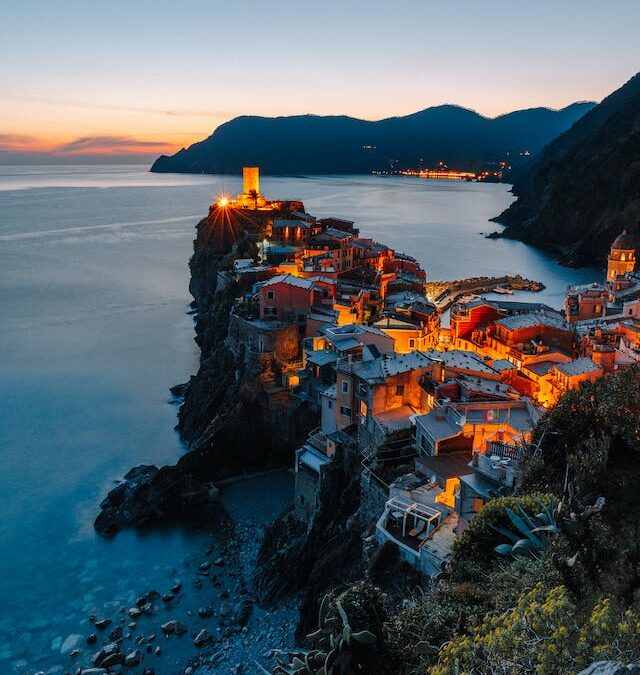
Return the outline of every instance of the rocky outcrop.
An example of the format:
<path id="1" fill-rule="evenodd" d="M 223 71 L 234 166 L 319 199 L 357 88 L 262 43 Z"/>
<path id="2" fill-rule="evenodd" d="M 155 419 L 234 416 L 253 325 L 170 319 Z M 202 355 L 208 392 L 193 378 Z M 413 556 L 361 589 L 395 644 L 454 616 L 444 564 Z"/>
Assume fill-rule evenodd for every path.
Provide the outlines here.
<path id="1" fill-rule="evenodd" d="M 133 526 L 137 527 L 170 516 L 174 516 L 194 506 L 215 502 L 218 496 L 218 490 L 214 485 L 205 483 L 176 467 L 163 467 L 159 470 L 156 466 L 141 465 L 130 470 L 119 485 L 111 491 L 101 504 L 101 511 L 94 523 L 95 528 L 99 534 L 108 538 L 124 527 Z"/>
<path id="2" fill-rule="evenodd" d="M 343 449 L 326 468 L 320 486 L 318 507 L 310 527 L 295 518 L 292 511 L 285 512 L 267 531 L 259 553 L 254 579 L 255 589 L 261 604 L 269 604 L 290 593 L 304 590 L 297 633 L 300 640 L 317 622 L 318 603 L 324 592 L 358 578 L 362 570 L 362 533 L 357 513 L 360 503 L 360 459 L 354 449 Z"/>
<path id="3" fill-rule="evenodd" d="M 640 235 L 640 106 L 640 73 L 618 90 L 609 96 L 550 144 L 514 182 L 513 191 L 519 198 L 494 220 L 507 226 L 502 236 L 519 239 L 554 252 L 568 265 L 603 264 L 612 241 L 625 228 L 637 239 Z"/>
<path id="4" fill-rule="evenodd" d="M 226 344 L 230 312 L 235 298 L 245 290 L 235 282 L 230 272 L 234 257 L 252 257 L 256 253 L 254 241 L 262 237 L 269 222 L 278 213 L 265 210 L 222 218 L 214 205 L 208 217 L 198 223 L 193 256 L 189 263 L 191 272 L 190 290 L 194 298 L 196 341 L 201 350 L 200 368 L 188 383 L 171 390 L 174 396 L 183 398 L 178 417 L 178 429 L 188 449 L 174 467 L 138 467 L 130 472 L 122 483 L 112 490 L 101 505 L 102 510 L 94 524 L 100 534 L 111 536 L 124 526 L 135 526 L 184 512 L 194 503 L 206 501 L 211 493 L 208 484 L 230 476 L 283 465 L 290 465 L 294 449 L 317 423 L 317 414 L 304 405 L 293 401 L 284 390 L 273 396 L 264 384 L 272 378 L 275 365 L 272 358 L 248 358 L 248 354 L 232 352 Z"/>

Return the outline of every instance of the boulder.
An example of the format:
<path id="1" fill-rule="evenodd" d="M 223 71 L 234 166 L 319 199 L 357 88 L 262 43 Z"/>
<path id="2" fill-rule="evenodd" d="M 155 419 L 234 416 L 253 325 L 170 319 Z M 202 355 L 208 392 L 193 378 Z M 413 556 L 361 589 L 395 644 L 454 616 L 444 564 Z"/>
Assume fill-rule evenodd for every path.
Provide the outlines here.
<path id="1" fill-rule="evenodd" d="M 124 665 L 128 667 L 135 667 L 141 662 L 142 658 L 142 654 L 140 650 L 135 650 L 126 655 L 124 661 Z"/>
<path id="2" fill-rule="evenodd" d="M 209 632 L 206 628 L 204 628 L 198 632 L 193 641 L 194 645 L 199 648 L 204 646 L 211 641 L 212 638 Z"/>
<path id="3" fill-rule="evenodd" d="M 104 661 L 109 657 L 119 652 L 119 645 L 116 643 L 109 643 L 104 646 L 97 652 L 96 652 L 92 658 L 92 664 L 95 666 L 103 667 Z"/>
<path id="4" fill-rule="evenodd" d="M 164 634 L 167 635 L 174 633 L 178 624 L 177 620 L 171 620 L 161 625 L 161 629 Z"/>

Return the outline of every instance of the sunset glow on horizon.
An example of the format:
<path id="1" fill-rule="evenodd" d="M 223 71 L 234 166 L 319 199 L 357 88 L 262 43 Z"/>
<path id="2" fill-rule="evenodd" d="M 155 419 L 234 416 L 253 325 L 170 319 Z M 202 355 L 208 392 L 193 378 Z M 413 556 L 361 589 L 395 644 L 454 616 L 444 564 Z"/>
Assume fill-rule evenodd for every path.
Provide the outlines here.
<path id="1" fill-rule="evenodd" d="M 238 115 L 344 114 L 369 119 L 408 114 L 433 105 L 455 103 L 491 117 L 517 109 L 541 106 L 560 108 L 579 100 L 600 100 L 634 74 L 639 11 L 632 3 L 614 0 L 604 7 L 594 0 L 544 1 L 527 6 L 505 0 L 482 4 L 460 1 L 449 3 L 411 0 L 395 3 L 356 0 L 347 4 L 330 1 L 314 7 L 289 0 L 221 4 L 195 0 L 183 3 L 117 0 L 100 5 L 75 1 L 37 0 L 5 8 L 0 37 L 6 67 L 0 74 L 0 162 L 43 155 L 54 157 L 153 157 L 174 152 L 210 135 L 217 126 Z"/>

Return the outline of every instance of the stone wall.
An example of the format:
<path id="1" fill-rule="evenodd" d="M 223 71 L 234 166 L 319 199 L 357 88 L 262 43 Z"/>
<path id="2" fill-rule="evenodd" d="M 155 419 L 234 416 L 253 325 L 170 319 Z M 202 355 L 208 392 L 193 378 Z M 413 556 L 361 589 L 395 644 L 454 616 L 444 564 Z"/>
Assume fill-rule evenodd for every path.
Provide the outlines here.
<path id="1" fill-rule="evenodd" d="M 299 351 L 299 341 L 298 328 L 296 324 L 283 325 L 275 322 L 271 325 L 267 322 L 261 321 L 251 321 L 232 313 L 229 320 L 229 328 L 225 342 L 227 347 L 237 355 L 244 351 L 248 358 L 249 352 L 273 354 L 276 362 L 282 363 L 297 358 Z"/>
<path id="2" fill-rule="evenodd" d="M 361 474 L 360 481 L 360 509 L 359 511 L 360 521 L 365 531 L 370 525 L 374 525 L 384 510 L 386 502 L 389 498 L 388 489 L 384 487 L 373 477 L 368 478 L 366 474 Z"/>

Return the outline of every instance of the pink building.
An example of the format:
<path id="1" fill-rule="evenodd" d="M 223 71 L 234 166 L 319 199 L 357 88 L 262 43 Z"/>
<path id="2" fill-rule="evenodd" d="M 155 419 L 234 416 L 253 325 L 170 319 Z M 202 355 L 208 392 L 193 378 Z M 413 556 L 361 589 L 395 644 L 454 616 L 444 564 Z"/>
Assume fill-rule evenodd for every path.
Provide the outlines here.
<path id="1" fill-rule="evenodd" d="M 282 321 L 301 321 L 305 319 L 313 303 L 313 293 L 314 281 L 310 279 L 304 279 L 289 275 L 278 275 L 270 279 L 263 284 L 259 291 L 260 313 L 260 319 L 274 319 Z"/>

